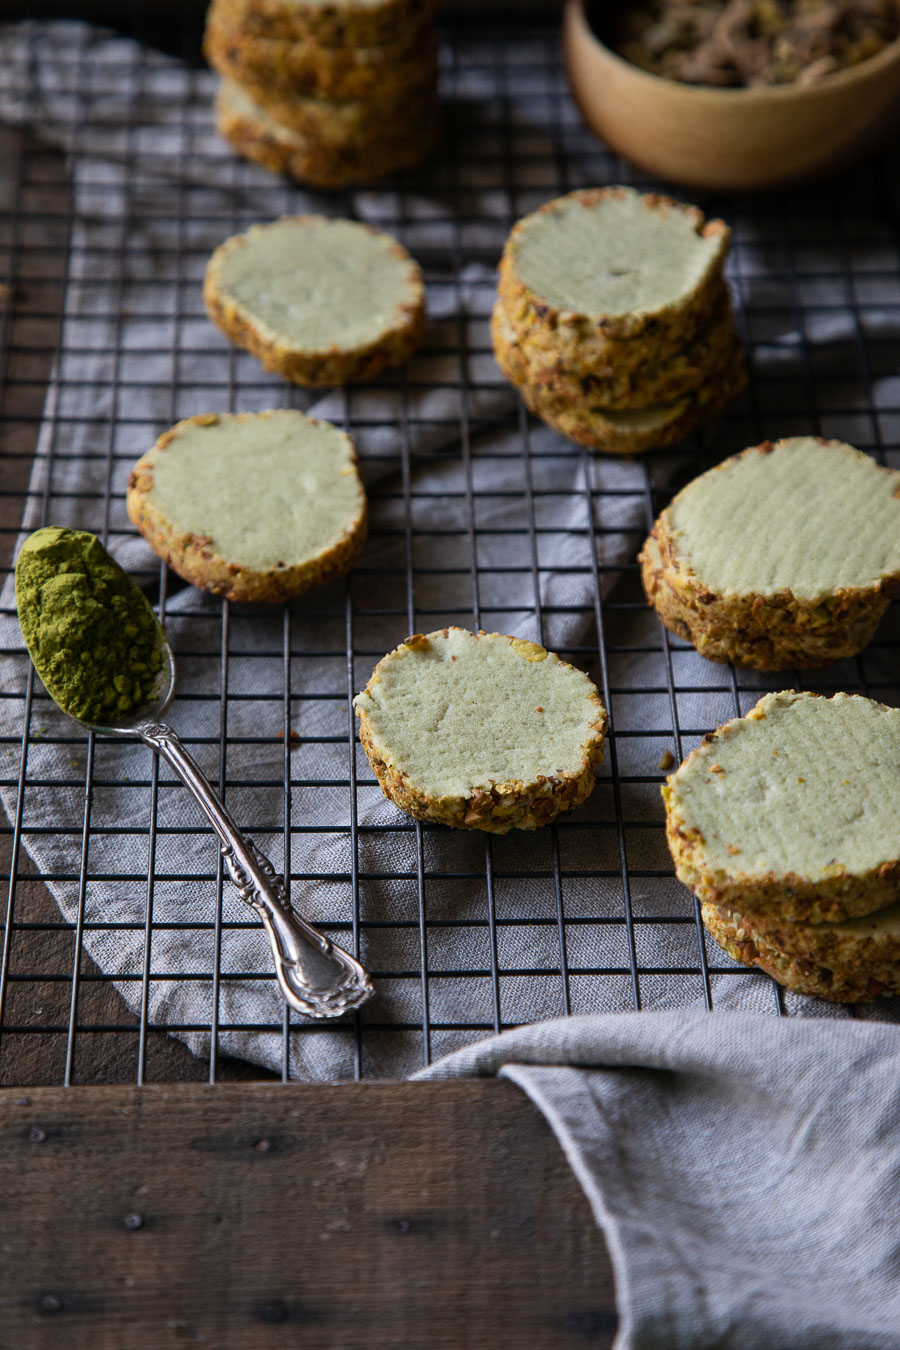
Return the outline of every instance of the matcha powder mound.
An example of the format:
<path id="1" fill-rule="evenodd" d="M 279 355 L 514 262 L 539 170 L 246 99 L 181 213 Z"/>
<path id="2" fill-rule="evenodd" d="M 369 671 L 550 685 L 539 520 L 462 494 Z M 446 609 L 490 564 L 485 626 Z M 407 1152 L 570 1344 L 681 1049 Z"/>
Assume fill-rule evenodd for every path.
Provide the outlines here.
<path id="1" fill-rule="evenodd" d="M 16 565 L 16 600 L 21 629 L 32 660 L 48 692 L 65 712 L 88 723 L 111 726 L 150 701 L 163 663 L 162 631 L 148 601 L 127 574 L 115 563 L 94 534 L 50 527 L 35 531 L 23 544 Z"/>

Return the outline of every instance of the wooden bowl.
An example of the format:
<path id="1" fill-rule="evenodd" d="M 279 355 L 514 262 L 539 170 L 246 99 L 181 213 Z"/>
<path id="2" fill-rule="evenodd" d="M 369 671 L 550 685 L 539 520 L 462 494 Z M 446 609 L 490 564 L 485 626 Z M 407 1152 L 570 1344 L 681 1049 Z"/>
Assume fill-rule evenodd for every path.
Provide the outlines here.
<path id="1" fill-rule="evenodd" d="M 646 72 L 615 54 L 597 38 L 587 19 L 584 0 L 567 0 L 564 22 L 564 51 L 571 87 L 587 123 L 614 150 L 657 177 L 699 187 L 715 189 L 764 189 L 810 180 L 843 167 L 882 140 L 900 115 L 900 37 L 873 58 L 808 86 L 781 85 L 739 89 L 688 85 Z"/>

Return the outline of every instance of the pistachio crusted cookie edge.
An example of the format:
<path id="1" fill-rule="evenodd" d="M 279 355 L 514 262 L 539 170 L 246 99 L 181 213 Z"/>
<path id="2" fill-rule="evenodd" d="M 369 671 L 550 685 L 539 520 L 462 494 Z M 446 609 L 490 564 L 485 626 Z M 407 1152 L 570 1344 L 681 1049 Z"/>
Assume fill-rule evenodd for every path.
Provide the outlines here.
<path id="1" fill-rule="evenodd" d="M 759 968 L 791 991 L 841 1003 L 869 1002 L 881 997 L 900 994 L 900 969 L 895 958 L 885 956 L 844 966 L 837 964 L 831 966 L 821 961 L 780 950 L 767 936 L 749 925 L 746 917 L 707 901 L 701 904 L 702 921 L 710 935 L 732 960 L 747 966 Z"/>
<path id="2" fill-rule="evenodd" d="M 410 26 L 420 26 L 434 18 L 435 8 L 434 0 L 382 0 L 379 4 L 361 5 L 351 0 L 327 0 L 323 3 L 307 3 L 299 0 L 217 0 L 217 11 L 235 27 L 255 36 L 280 38 L 291 41 L 313 41 L 322 46 L 339 48 L 383 46 L 399 40 Z"/>
<path id="3" fill-rule="evenodd" d="M 745 717 L 735 718 L 708 734 L 660 788 L 665 805 L 666 836 L 677 878 L 702 902 L 751 914 L 754 922 L 769 924 L 778 920 L 800 925 L 839 923 L 848 919 L 865 917 L 896 902 L 900 880 L 900 858 L 886 859 L 862 874 L 839 869 L 817 879 L 794 873 L 769 872 L 756 874 L 710 868 L 705 861 L 705 839 L 699 830 L 687 822 L 678 805 L 678 777 L 687 767 L 707 758 L 713 762 L 716 744 L 745 729 L 747 723 L 764 721 L 773 705 L 784 697 L 784 692 L 765 694 Z M 808 694 L 803 697 L 827 700 L 819 695 Z M 718 771 L 711 761 L 710 772 Z M 888 705 L 878 704 L 888 712 Z"/>
<path id="4" fill-rule="evenodd" d="M 368 504 L 361 480 L 361 510 L 351 526 L 328 548 L 301 563 L 266 571 L 257 570 L 228 559 L 215 551 L 211 538 L 176 529 L 152 502 L 153 470 L 152 456 L 166 449 L 185 428 L 192 426 L 212 426 L 222 420 L 219 414 L 200 414 L 181 421 L 160 436 L 148 452 L 138 460 L 130 474 L 126 497 L 126 509 L 129 518 L 151 547 L 175 572 L 192 585 L 235 602 L 254 603 L 283 603 L 346 574 L 362 552 L 368 533 Z M 241 421 L 264 418 L 268 415 L 264 412 L 229 415 Z M 355 451 L 350 443 L 353 467 L 358 466 Z"/>
<path id="5" fill-rule="evenodd" d="M 568 366 L 558 351 L 536 347 L 516 334 L 499 298 L 495 304 L 491 319 L 491 337 L 501 368 L 517 369 L 532 391 L 550 406 L 571 406 L 580 402 L 615 412 L 637 411 L 690 398 L 732 368 L 743 353 L 733 322 L 730 300 L 726 291 L 708 328 L 667 360 L 648 355 L 646 360 L 612 361 L 574 369 Z"/>
<path id="6" fill-rule="evenodd" d="M 279 127 L 264 109 L 237 109 L 230 103 L 229 82 L 223 82 L 216 95 L 216 123 L 218 132 L 243 157 L 276 174 L 285 174 L 299 182 L 323 188 L 337 188 L 359 184 L 368 184 L 397 171 L 415 168 L 431 154 L 440 135 L 440 119 L 436 109 L 422 121 L 417 129 L 397 139 L 378 134 L 372 143 L 352 143 L 346 146 L 331 145 L 287 128 Z"/>
<path id="7" fill-rule="evenodd" d="M 214 3 L 209 12 L 204 39 L 204 53 L 209 64 L 222 75 L 241 83 L 251 94 L 256 90 L 290 100 L 300 97 L 338 102 L 373 99 L 377 106 L 399 99 L 428 76 L 437 79 L 437 40 L 431 25 L 412 30 L 387 46 L 342 48 L 323 46 L 310 39 L 297 41 L 248 34 L 222 20 Z"/>
<path id="8" fill-rule="evenodd" d="M 230 340 L 256 357 L 264 368 L 292 382 L 312 387 L 341 384 L 370 379 L 387 367 L 405 364 L 421 342 L 426 322 L 424 279 L 419 265 L 399 243 L 373 226 L 362 226 L 374 236 L 390 238 L 389 251 L 409 268 L 408 278 L 414 299 L 396 302 L 393 322 L 370 342 L 360 347 L 343 350 L 334 346 L 318 350 L 301 347 L 284 335 L 268 336 L 261 331 L 258 319 L 240 302 L 234 299 L 220 284 L 219 273 L 226 258 L 271 226 L 255 225 L 244 234 L 231 236 L 216 248 L 209 261 L 204 278 L 203 297 L 209 318 Z M 290 222 L 299 224 L 323 219 L 313 215 L 282 217 L 270 224 Z"/>
<path id="9" fill-rule="evenodd" d="M 383 794 L 398 807 L 415 818 L 458 828 L 505 834 L 512 828 L 532 830 L 550 823 L 560 813 L 575 808 L 589 797 L 595 785 L 594 768 L 601 763 L 609 717 L 594 686 L 590 699 L 598 713 L 581 748 L 582 762 L 577 772 L 558 775 L 541 775 L 533 782 L 516 781 L 491 785 L 490 789 L 476 789 L 470 796 L 434 796 L 419 788 L 406 773 L 392 764 L 384 748 L 378 744 L 360 694 L 353 702 L 360 725 L 360 740 Z M 372 685 L 379 682 L 382 666 L 404 647 L 414 651 L 437 636 L 449 637 L 452 626 L 427 634 L 414 634 L 380 660 L 362 694 L 369 694 Z M 508 641 L 527 660 L 542 660 L 552 655 L 563 668 L 571 666 L 537 644 L 503 634 L 478 632 L 475 637 Z"/>
<path id="10" fill-rule="evenodd" d="M 612 409 L 605 411 L 591 407 L 586 400 L 577 402 L 550 396 L 528 384 L 528 368 L 515 344 L 507 344 L 494 350 L 497 362 L 503 375 L 518 388 L 528 409 L 564 436 L 593 450 L 622 455 L 638 454 L 672 445 L 697 429 L 716 420 L 747 384 L 747 373 L 742 350 L 736 347 L 731 364 L 720 376 L 683 399 L 677 400 L 669 407 L 669 417 L 650 428 L 626 428 Z"/>

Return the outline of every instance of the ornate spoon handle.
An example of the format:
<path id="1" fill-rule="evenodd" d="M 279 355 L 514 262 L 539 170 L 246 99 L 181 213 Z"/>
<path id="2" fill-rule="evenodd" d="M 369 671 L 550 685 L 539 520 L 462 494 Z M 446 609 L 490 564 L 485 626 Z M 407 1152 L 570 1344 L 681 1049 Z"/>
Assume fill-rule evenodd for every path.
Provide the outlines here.
<path id="1" fill-rule="evenodd" d="M 200 805 L 220 839 L 222 853 L 228 872 L 242 899 L 259 915 L 268 935 L 274 956 L 276 976 L 284 999 L 295 1010 L 314 1019 L 334 1018 L 364 1002 L 374 992 L 366 970 L 351 956 L 293 911 L 283 878 L 250 839 L 245 838 L 191 755 L 171 728 L 160 722 L 135 727 L 136 735 L 165 759 Z"/>

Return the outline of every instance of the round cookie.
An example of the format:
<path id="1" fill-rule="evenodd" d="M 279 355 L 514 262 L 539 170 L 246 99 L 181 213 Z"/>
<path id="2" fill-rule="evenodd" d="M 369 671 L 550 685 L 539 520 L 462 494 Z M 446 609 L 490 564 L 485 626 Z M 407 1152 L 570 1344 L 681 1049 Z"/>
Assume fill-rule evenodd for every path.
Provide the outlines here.
<path id="1" fill-rule="evenodd" d="M 571 405 L 587 400 L 591 405 L 614 411 L 639 410 L 684 398 L 714 379 L 735 362 L 741 351 L 727 291 L 723 290 L 720 305 L 707 327 L 679 352 L 665 359 L 650 355 L 645 360 L 596 363 L 593 368 L 571 369 L 557 352 L 537 347 L 517 339 L 500 300 L 495 303 L 491 326 L 493 344 L 501 364 L 508 366 L 515 359 L 524 364 L 528 388 L 542 398 Z M 504 349 L 515 343 L 518 355 L 511 357 Z M 640 348 L 638 343 L 618 343 L 617 348 Z"/>
<path id="2" fill-rule="evenodd" d="M 529 384 L 529 368 L 518 345 L 504 327 L 500 340 L 495 340 L 495 354 L 502 373 L 518 387 L 528 408 L 550 426 L 575 442 L 606 453 L 632 455 L 671 445 L 716 419 L 745 386 L 747 375 L 742 352 L 737 347 L 726 370 L 694 393 L 680 400 L 649 407 L 619 411 L 594 405 L 588 395 L 576 400 L 574 393 L 558 394 Z"/>
<path id="3" fill-rule="evenodd" d="M 846 444 L 813 437 L 797 437 L 749 448 L 695 479 L 662 512 L 640 556 L 646 594 L 667 627 L 690 641 L 704 657 L 769 670 L 827 664 L 860 651 L 871 639 L 892 595 L 900 593 L 900 473 L 883 469 L 868 456 Z"/>
<path id="4" fill-rule="evenodd" d="M 896 903 L 900 881 L 900 711 L 862 697 L 839 693 L 831 698 L 786 690 L 764 696 L 746 717 L 732 720 L 709 735 L 664 784 L 667 838 L 678 878 L 703 902 L 736 910 L 770 926 L 774 924 L 827 924 L 872 913 Z"/>
<path id="5" fill-rule="evenodd" d="M 129 518 L 153 548 L 176 572 L 194 585 L 235 601 L 276 602 L 288 600 L 347 572 L 364 546 L 367 527 L 367 502 L 351 440 L 335 426 L 287 409 L 250 414 L 194 416 L 175 425 L 137 462 L 130 476 L 126 502 Z"/>
<path id="6" fill-rule="evenodd" d="M 389 137 L 376 129 L 371 143 L 355 142 L 343 148 L 322 142 L 280 125 L 233 81 L 223 81 L 216 95 L 216 124 L 220 134 L 245 158 L 277 174 L 286 174 L 298 181 L 323 188 L 337 188 L 354 184 L 373 182 L 387 175 L 416 167 L 432 153 L 439 131 L 439 123 L 433 98 L 413 131 L 398 137 Z"/>
<path id="7" fill-rule="evenodd" d="M 783 924 L 772 928 L 760 927 L 757 919 L 706 902 L 701 905 L 702 920 L 710 934 L 732 959 L 748 966 L 757 966 L 792 991 L 836 1002 L 852 1003 L 900 994 L 900 903 L 871 916 L 830 924 Z"/>
<path id="8" fill-rule="evenodd" d="M 399 40 L 412 28 L 419 28 L 434 18 L 435 0 L 216 0 L 216 13 L 232 27 L 247 34 L 291 41 L 315 41 L 318 45 L 345 48 L 382 46 Z"/>
<path id="9" fill-rule="evenodd" d="M 360 724 L 360 739 L 383 793 L 398 807 L 417 818 L 463 828 L 505 833 L 512 828 L 535 829 L 585 800 L 594 787 L 594 766 L 601 763 L 607 718 L 596 689 L 586 675 L 538 645 L 518 638 L 451 627 L 408 639 L 378 663 L 365 690 L 353 702 Z"/>
<path id="10" fill-rule="evenodd" d="M 215 250 L 207 267 L 203 295 L 209 318 L 236 344 L 251 352 L 268 369 L 293 382 L 311 386 L 339 384 L 372 378 L 384 368 L 405 363 L 421 340 L 425 325 L 424 284 L 420 267 L 391 235 L 357 222 L 313 216 L 295 216 L 252 227 L 246 234 L 231 237 Z"/>
<path id="11" fill-rule="evenodd" d="M 338 102 L 360 99 L 375 99 L 379 104 L 398 99 L 428 78 L 437 79 L 437 41 L 432 25 L 413 30 L 388 46 L 340 48 L 321 46 L 310 40 L 295 42 L 243 33 L 220 20 L 215 3 L 209 12 L 203 49 L 210 65 L 225 77 L 239 82 L 253 96 L 272 96 L 293 101 L 297 96 Z"/>
<path id="12" fill-rule="evenodd" d="M 545 346 L 553 344 L 571 369 L 587 354 L 602 356 L 610 341 L 652 335 L 655 341 L 669 343 L 673 352 L 683 347 L 707 321 L 722 287 L 723 268 L 730 242 L 730 229 L 720 220 L 706 221 L 700 209 L 623 186 L 577 191 L 550 202 L 515 225 L 506 242 L 500 265 L 499 295 L 519 340 L 533 332 Z"/>

